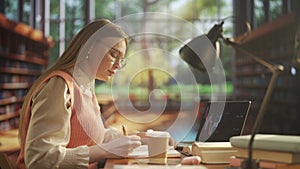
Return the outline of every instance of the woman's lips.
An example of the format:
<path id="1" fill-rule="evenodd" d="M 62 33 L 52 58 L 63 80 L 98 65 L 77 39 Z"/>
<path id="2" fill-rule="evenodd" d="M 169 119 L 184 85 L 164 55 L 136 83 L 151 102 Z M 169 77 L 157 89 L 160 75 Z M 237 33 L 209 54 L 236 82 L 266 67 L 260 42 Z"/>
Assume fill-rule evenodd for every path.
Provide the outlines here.
<path id="1" fill-rule="evenodd" d="M 110 76 L 112 76 L 116 73 L 114 71 L 108 70 L 109 77 Z"/>

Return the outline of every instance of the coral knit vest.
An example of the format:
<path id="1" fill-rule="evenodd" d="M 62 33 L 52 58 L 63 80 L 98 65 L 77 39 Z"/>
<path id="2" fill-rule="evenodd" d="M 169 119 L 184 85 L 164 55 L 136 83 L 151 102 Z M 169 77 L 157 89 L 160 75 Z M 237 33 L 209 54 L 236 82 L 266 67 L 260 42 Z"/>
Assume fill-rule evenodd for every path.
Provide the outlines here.
<path id="1" fill-rule="evenodd" d="M 70 74 L 66 72 L 62 71 L 54 71 L 44 79 L 40 85 L 36 89 L 33 93 L 30 99 L 32 99 L 33 95 L 39 90 L 42 85 L 52 77 L 59 76 L 65 80 L 67 84 L 71 98 L 71 107 L 72 113 L 70 121 L 71 128 L 71 132 L 69 142 L 66 148 L 73 148 L 84 145 L 90 146 L 99 143 L 99 144 L 103 142 L 104 134 L 104 126 L 101 118 L 99 105 L 95 96 L 91 97 L 83 93 L 81 89 Z M 30 102 L 26 105 L 26 109 L 23 115 L 23 129 L 20 136 L 20 153 L 17 162 L 17 168 L 21 169 L 25 169 L 24 156 L 25 147 L 25 143 L 28 127 L 30 122 L 31 112 Z M 96 164 L 91 164 L 93 165 L 89 165 L 89 168 L 94 168 Z"/>

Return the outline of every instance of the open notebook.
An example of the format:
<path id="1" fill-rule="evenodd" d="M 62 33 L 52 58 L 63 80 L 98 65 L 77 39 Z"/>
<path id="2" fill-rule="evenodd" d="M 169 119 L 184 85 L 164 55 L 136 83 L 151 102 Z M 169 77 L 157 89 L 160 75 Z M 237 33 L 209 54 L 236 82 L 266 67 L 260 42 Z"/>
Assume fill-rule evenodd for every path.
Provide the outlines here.
<path id="1" fill-rule="evenodd" d="M 243 131 L 249 110 L 251 105 L 251 101 L 218 101 L 214 102 L 207 102 L 207 103 L 203 111 L 201 116 L 197 119 L 193 129 L 189 132 L 185 139 L 178 143 L 179 147 L 190 145 L 195 141 L 206 142 L 228 142 L 231 136 L 235 136 L 242 135 Z M 223 112 L 213 111 L 216 110 L 220 110 L 224 106 Z"/>
<path id="2" fill-rule="evenodd" d="M 140 146 L 135 149 L 130 153 L 129 154 L 128 156 L 132 158 L 142 158 L 149 157 L 148 152 L 148 146 L 146 145 L 142 145 Z M 175 150 L 173 146 L 169 146 L 169 148 L 167 152 L 167 156 L 170 157 L 180 157 L 180 153 L 179 152 Z"/>

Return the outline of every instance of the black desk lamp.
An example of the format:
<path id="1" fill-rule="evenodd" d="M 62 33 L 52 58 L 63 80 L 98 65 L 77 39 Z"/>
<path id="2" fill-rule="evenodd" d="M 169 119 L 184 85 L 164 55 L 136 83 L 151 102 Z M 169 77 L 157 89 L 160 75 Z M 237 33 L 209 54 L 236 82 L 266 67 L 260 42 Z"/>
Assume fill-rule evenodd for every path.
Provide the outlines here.
<path id="1" fill-rule="evenodd" d="M 211 71 L 216 58 L 211 58 L 211 56 L 215 56 L 217 55 L 212 55 L 210 50 L 197 51 L 197 46 L 203 49 L 203 42 L 207 41 L 207 39 L 215 46 L 218 39 L 222 39 L 226 44 L 241 52 L 255 60 L 257 62 L 265 66 L 271 71 L 272 75 L 264 97 L 255 122 L 251 135 L 248 148 L 248 159 L 244 160 L 241 167 L 245 169 L 255 169 L 259 167 L 257 161 L 252 158 L 252 149 L 255 135 L 258 133 L 267 107 L 278 77 L 280 72 L 284 71 L 284 67 L 281 65 L 273 65 L 259 58 L 247 50 L 242 48 L 241 45 L 228 38 L 224 38 L 222 34 L 222 27 L 224 22 L 222 21 L 221 23 L 215 24 L 211 30 L 205 35 L 199 36 L 193 39 L 181 48 L 179 52 L 181 56 L 181 58 L 193 67 L 201 71 Z"/>

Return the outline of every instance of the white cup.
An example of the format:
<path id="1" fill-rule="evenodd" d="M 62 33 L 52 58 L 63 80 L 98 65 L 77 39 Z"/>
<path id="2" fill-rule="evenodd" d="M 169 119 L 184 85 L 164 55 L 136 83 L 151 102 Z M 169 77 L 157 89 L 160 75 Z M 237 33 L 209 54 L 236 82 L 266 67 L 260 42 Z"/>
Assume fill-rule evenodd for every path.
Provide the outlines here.
<path id="1" fill-rule="evenodd" d="M 169 141 L 170 135 L 168 132 L 160 131 L 147 131 L 146 136 L 149 139 L 147 139 L 149 158 L 150 156 L 149 161 L 150 163 L 159 164 L 166 164 L 167 162 L 167 154 Z"/>

